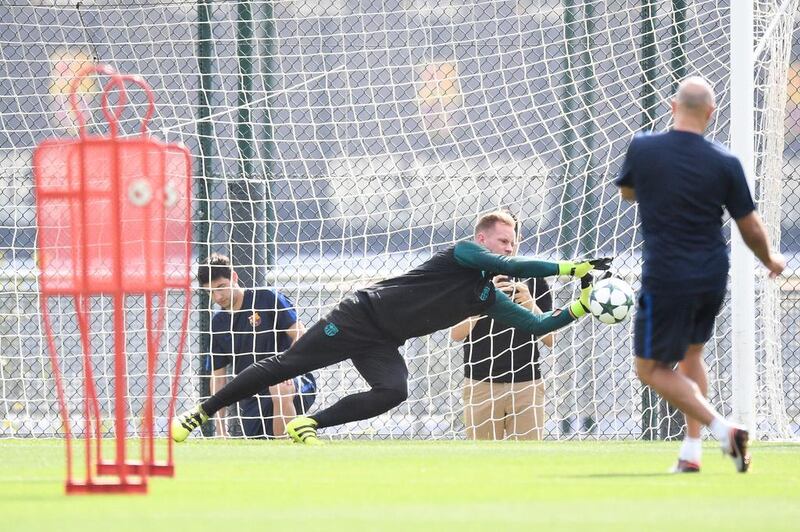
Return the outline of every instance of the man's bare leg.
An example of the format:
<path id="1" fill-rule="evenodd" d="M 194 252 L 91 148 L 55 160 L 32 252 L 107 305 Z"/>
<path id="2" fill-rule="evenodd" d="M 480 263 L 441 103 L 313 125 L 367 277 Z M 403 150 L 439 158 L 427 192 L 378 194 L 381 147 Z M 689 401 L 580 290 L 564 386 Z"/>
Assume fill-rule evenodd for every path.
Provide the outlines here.
<path id="1" fill-rule="evenodd" d="M 687 429 L 679 454 L 679 460 L 674 472 L 699 472 L 702 456 L 702 448 L 701 444 L 702 426 L 701 422 L 687 415 L 686 419 Z M 703 352 L 704 344 L 691 344 L 688 348 L 682 361 L 678 362 L 678 371 L 697 385 L 703 397 L 707 398 L 708 381 L 707 370 L 703 358 Z"/>
<path id="2" fill-rule="evenodd" d="M 642 382 L 650 386 L 665 399 L 684 413 L 687 417 L 691 417 L 710 428 L 713 435 L 718 439 L 723 450 L 733 459 L 738 471 L 743 472 L 747 471 L 751 459 L 747 453 L 748 435 L 745 429 L 735 426 L 722 417 L 707 400 L 696 383 L 681 373 L 673 371 L 671 367 L 663 362 L 636 357 L 635 361 L 637 374 Z"/>

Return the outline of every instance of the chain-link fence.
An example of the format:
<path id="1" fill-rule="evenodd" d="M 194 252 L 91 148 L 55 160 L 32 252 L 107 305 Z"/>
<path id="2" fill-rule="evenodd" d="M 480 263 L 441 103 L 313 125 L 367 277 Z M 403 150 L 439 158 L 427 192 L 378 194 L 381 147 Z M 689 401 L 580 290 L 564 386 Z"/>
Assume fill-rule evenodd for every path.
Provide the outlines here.
<path id="1" fill-rule="evenodd" d="M 39 0 L 0 5 L 1 78 L 0 85 L 0 402 L 1 434 L 23 437 L 59 433 L 52 378 L 42 339 L 35 272 L 35 217 L 29 154 L 44 137 L 74 133 L 74 123 L 65 107 L 67 82 L 80 67 L 97 60 L 148 79 L 157 94 L 153 133 L 188 145 L 196 159 L 196 258 L 215 252 L 230 254 L 245 286 L 267 285 L 286 293 L 309 325 L 358 285 L 406 270 L 453 241 L 468 237 L 477 214 L 503 205 L 523 220 L 521 252 L 554 259 L 586 254 L 614 254 L 618 270 L 637 286 L 641 248 L 635 207 L 620 202 L 611 183 L 633 131 L 669 127 L 668 100 L 681 76 L 701 72 L 718 88 L 720 107 L 708 136 L 727 143 L 729 119 L 728 3 L 715 0 L 671 1 L 492 0 L 487 2 L 304 0 L 238 2 L 163 0 L 62 2 Z M 560 333 L 553 349 L 543 351 L 548 437 L 671 437 L 680 433 L 681 420 L 639 384 L 631 370 L 631 323 L 611 328 L 588 321 Z M 460 390 L 463 374 L 461 350 L 443 332 L 409 342 L 403 351 L 410 369 L 410 400 L 384 417 L 338 430 L 341 436 L 462 437 Z M 799 420 L 796 283 L 793 273 L 779 283 L 780 315 L 758 318 L 759 427 L 767 437 L 797 437 Z M 756 4 L 756 35 L 765 51 L 757 58 L 757 117 L 783 113 L 783 84 L 776 81 L 787 65 L 774 48 L 790 39 L 794 12 L 780 12 L 784 2 L 760 1 Z M 778 209 L 781 245 L 793 264 L 800 242 L 794 206 L 799 193 L 793 172 L 799 78 L 791 69 L 784 174 L 779 181 L 779 204 L 764 199 L 759 205 Z M 199 295 L 190 325 L 190 355 L 179 396 L 183 406 L 207 393 L 209 310 Z M 727 414 L 731 397 L 731 322 L 727 305 L 706 355 L 712 377 L 710 399 Z M 63 302 L 59 335 L 73 407 L 81 403 L 80 357 L 73 311 Z M 347 363 L 319 372 L 319 406 L 366 386 Z M 97 300 L 95 365 L 103 394 L 110 398 L 108 309 Z M 131 300 L 128 368 L 135 388 L 144 372 L 140 303 Z M 94 131 L 103 131 L 95 80 L 79 88 L 92 114 Z M 765 125 L 759 129 L 759 162 L 774 157 L 767 147 L 782 132 Z M 575 286 L 557 279 L 553 291 L 556 306 L 574 298 Z M 134 131 L 142 116 L 134 93 L 130 114 L 122 117 L 123 130 Z M 163 398 L 174 359 L 167 348 L 159 374 Z M 759 174 L 759 198 L 771 198 L 777 186 Z M 774 296 L 772 285 L 758 284 L 760 303 Z M 129 402 L 134 421 L 141 395 L 131 390 Z M 165 325 L 167 336 L 179 325 L 174 319 Z"/>
<path id="2" fill-rule="evenodd" d="M 791 59 L 788 71 L 788 91 L 786 104 L 785 133 L 782 170 L 780 241 L 781 249 L 787 254 L 791 271 L 797 272 L 798 249 L 800 248 L 800 171 L 800 100 L 800 34 L 795 30 L 792 42 Z M 779 280 L 781 295 L 779 311 L 782 331 L 781 340 L 782 367 L 784 382 L 783 391 L 788 417 L 795 426 L 800 425 L 800 344 L 797 337 L 800 332 L 800 285 L 796 274 Z"/>

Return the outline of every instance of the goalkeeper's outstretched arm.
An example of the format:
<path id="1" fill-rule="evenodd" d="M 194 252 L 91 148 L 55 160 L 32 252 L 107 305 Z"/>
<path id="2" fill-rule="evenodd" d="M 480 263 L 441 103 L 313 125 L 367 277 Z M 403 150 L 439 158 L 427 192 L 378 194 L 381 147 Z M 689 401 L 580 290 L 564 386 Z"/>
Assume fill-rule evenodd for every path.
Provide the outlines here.
<path id="1" fill-rule="evenodd" d="M 496 298 L 494 304 L 488 308 L 486 312 L 487 316 L 512 326 L 512 327 L 540 337 L 565 326 L 577 320 L 588 312 L 589 297 L 592 290 L 591 284 L 587 284 L 581 291 L 580 299 L 572 302 L 566 309 L 559 309 L 541 314 L 535 314 L 515 303 L 504 292 L 496 291 Z"/>
<path id="2" fill-rule="evenodd" d="M 517 277 L 526 278 L 537 278 L 558 275 L 569 275 L 577 277 L 582 277 L 594 269 L 603 270 L 609 270 L 611 259 L 605 258 L 593 259 L 581 262 L 564 261 L 552 262 L 517 256 L 505 256 L 493 253 L 477 243 L 468 241 L 462 241 L 455 244 L 454 255 L 457 262 L 464 267 Z"/>

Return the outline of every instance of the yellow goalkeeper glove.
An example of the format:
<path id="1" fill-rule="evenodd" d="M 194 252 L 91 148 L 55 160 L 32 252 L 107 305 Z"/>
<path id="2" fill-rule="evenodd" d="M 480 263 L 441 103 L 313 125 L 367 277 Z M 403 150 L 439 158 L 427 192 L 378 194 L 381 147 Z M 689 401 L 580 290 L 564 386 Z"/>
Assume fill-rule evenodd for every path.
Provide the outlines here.
<path id="1" fill-rule="evenodd" d="M 575 261 L 562 261 L 558 262 L 559 270 L 559 275 L 567 275 L 582 278 L 592 270 L 609 270 L 613 259 L 613 257 L 603 257 L 574 262 Z"/>
<path id="2" fill-rule="evenodd" d="M 581 277 L 581 290 L 579 298 L 571 303 L 569 307 L 569 311 L 575 318 L 579 318 L 585 315 L 589 312 L 589 305 L 591 293 L 593 289 L 593 276 L 588 273 Z"/>
<path id="3" fill-rule="evenodd" d="M 569 309 L 570 313 L 576 318 L 580 318 L 589 312 L 590 297 L 593 290 L 593 285 L 595 281 L 594 277 L 590 274 L 585 274 L 581 279 L 581 290 L 579 298 L 570 304 Z M 598 280 L 606 279 L 612 276 L 611 271 L 605 271 L 599 278 Z M 610 262 L 611 259 L 606 259 Z"/>

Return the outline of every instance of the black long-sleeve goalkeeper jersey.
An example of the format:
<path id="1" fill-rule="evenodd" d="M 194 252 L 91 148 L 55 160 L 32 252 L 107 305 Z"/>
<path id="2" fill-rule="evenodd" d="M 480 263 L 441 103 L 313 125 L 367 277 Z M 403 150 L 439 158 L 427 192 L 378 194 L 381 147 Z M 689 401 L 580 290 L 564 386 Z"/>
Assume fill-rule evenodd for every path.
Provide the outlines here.
<path id="1" fill-rule="evenodd" d="M 512 301 L 509 297 L 494 288 L 492 278 L 499 274 L 525 278 L 558 275 L 558 264 L 524 257 L 510 257 L 494 254 L 474 242 L 462 241 L 437 253 L 427 261 L 405 274 L 381 281 L 360 291 L 359 299 L 368 301 L 372 318 L 382 331 L 400 343 L 410 338 L 426 335 L 452 326 L 469 317 L 484 314 L 532 334 L 541 335 L 564 326 L 575 319 L 566 309 L 535 315 Z"/>

